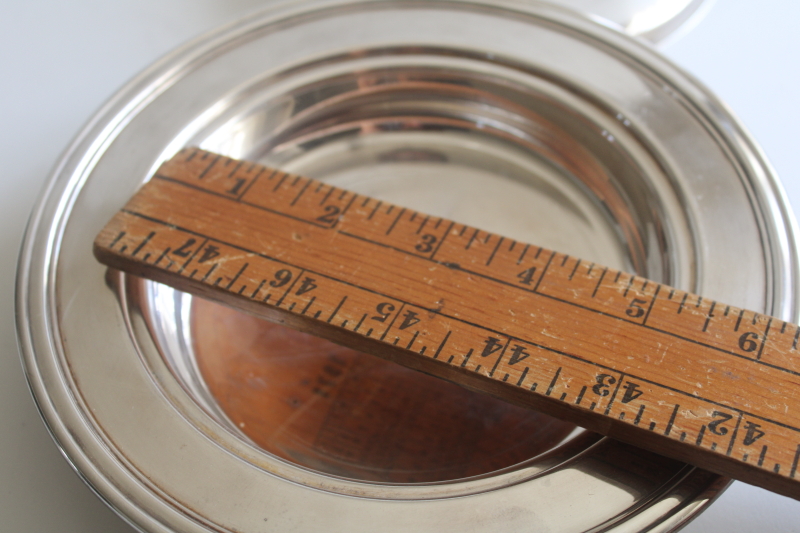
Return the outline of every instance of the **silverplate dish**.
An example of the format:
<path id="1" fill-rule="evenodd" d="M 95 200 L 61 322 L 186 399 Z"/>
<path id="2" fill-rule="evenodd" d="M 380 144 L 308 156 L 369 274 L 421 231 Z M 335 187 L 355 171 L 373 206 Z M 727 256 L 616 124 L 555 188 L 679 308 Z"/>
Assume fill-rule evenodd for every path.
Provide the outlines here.
<path id="1" fill-rule="evenodd" d="M 20 260 L 17 286 L 18 332 L 29 381 L 45 421 L 68 460 L 98 495 L 135 527 L 150 532 L 265 531 L 673 531 L 697 514 L 728 484 L 725 478 L 533 414 L 517 413 L 457 390 L 434 397 L 431 386 L 388 365 L 366 371 L 360 362 L 332 372 L 324 363 L 334 349 L 304 338 L 270 345 L 283 332 L 237 313 L 213 307 L 166 287 L 105 269 L 91 256 L 91 241 L 102 226 L 159 164 L 187 144 L 315 177 L 366 194 L 626 270 L 717 299 L 794 321 L 798 320 L 796 235 L 787 200 L 761 152 L 723 105 L 702 86 L 644 44 L 570 11 L 535 2 L 313 0 L 285 3 L 188 44 L 135 78 L 98 112 L 65 153 L 31 219 Z M 257 364 L 224 391 L 217 383 L 241 354 L 255 355 Z M 369 399 L 347 398 L 345 382 L 364 383 L 367 378 L 389 385 Z M 337 379 L 332 394 L 307 393 L 322 371 Z M 414 420 L 400 420 L 387 400 L 395 400 Z M 503 442 L 497 449 L 481 447 L 480 442 Z M 450 398 L 470 409 L 448 408 Z M 424 388 L 427 400 L 411 404 Z M 272 416 L 285 411 L 277 429 Z"/>

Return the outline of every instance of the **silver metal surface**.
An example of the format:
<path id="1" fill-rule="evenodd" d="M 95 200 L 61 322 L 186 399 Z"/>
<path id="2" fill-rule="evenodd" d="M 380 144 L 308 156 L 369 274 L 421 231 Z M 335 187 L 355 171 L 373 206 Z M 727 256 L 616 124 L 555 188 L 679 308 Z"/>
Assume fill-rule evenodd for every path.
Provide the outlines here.
<path id="1" fill-rule="evenodd" d="M 691 28 L 710 8 L 714 0 L 549 0 L 555 4 L 564 6 L 597 18 L 601 22 L 606 21 L 616 24 L 625 32 L 657 44 L 673 39 Z"/>
<path id="2" fill-rule="evenodd" d="M 781 191 L 762 155 L 723 106 L 694 81 L 651 50 L 628 37 L 557 8 L 525 2 L 349 2 L 333 1 L 291 2 L 199 40 L 159 62 L 129 84 L 99 112 L 65 154 L 33 216 L 20 261 L 18 285 L 18 328 L 30 383 L 49 428 L 69 460 L 99 495 L 135 526 L 147 531 L 609 531 L 671 531 L 700 511 L 727 483 L 718 476 L 580 431 L 551 450 L 508 469 L 468 479 L 445 479 L 429 484 L 388 484 L 332 475 L 324 467 L 282 460 L 258 447 L 232 425 L 207 390 L 193 360 L 190 296 L 104 270 L 89 253 L 94 235 L 159 163 L 189 143 L 270 164 L 419 209 L 637 273 L 721 300 L 796 321 L 797 271 L 794 225 Z"/>

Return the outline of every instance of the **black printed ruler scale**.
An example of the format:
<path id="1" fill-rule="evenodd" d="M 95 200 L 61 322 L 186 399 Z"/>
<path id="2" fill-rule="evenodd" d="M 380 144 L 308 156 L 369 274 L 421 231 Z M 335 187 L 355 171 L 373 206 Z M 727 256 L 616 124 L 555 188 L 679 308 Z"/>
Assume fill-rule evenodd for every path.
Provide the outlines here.
<path id="1" fill-rule="evenodd" d="M 194 149 L 186 149 L 164 164 L 97 236 L 94 251 L 101 262 L 263 316 L 524 406 L 535 408 L 629 443 L 800 499 L 800 367 L 797 326 L 765 315 L 727 305 L 596 264 L 342 190 L 317 181 Z"/>

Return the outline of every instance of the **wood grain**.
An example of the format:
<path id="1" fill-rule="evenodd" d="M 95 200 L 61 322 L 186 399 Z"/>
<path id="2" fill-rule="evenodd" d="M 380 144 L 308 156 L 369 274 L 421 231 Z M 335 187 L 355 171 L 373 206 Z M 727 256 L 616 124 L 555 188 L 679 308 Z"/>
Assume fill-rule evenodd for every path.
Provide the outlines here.
<path id="1" fill-rule="evenodd" d="M 800 445 L 798 326 L 764 315 L 720 303 L 589 262 L 365 197 L 316 181 L 189 148 L 165 163 L 98 235 L 94 249 L 97 258 L 108 265 L 212 299 L 526 407 L 534 408 L 618 439 L 799 499 L 797 474 Z"/>

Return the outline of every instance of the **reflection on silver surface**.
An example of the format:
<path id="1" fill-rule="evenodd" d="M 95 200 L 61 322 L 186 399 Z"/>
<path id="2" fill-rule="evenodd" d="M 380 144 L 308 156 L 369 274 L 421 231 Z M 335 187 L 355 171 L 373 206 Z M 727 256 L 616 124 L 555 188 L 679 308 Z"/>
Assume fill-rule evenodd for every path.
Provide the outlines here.
<path id="1" fill-rule="evenodd" d="M 617 24 L 629 34 L 644 38 L 656 44 L 685 31 L 707 12 L 713 2 L 708 0 L 549 0 L 556 4 L 566 6 L 586 14 L 593 15 Z"/>
<path id="2" fill-rule="evenodd" d="M 426 483 L 380 482 L 295 455 L 289 459 L 256 444 L 214 394 L 197 358 L 204 341 L 192 327 L 199 315 L 189 296 L 136 279 L 105 271 L 86 253 L 95 233 L 159 163 L 189 143 L 273 165 L 421 210 L 529 241 L 787 319 L 796 319 L 795 236 L 780 190 L 757 149 L 715 99 L 649 49 L 613 31 L 558 9 L 532 3 L 317 1 L 287 5 L 195 43 L 134 80 L 97 117 L 69 151 L 34 217 L 20 264 L 19 328 L 32 388 L 54 436 L 85 479 L 124 517 L 148 531 L 374 530 L 455 531 L 670 531 L 698 512 L 727 482 L 717 476 L 579 430 L 526 460 L 466 477 L 445 475 Z"/>

